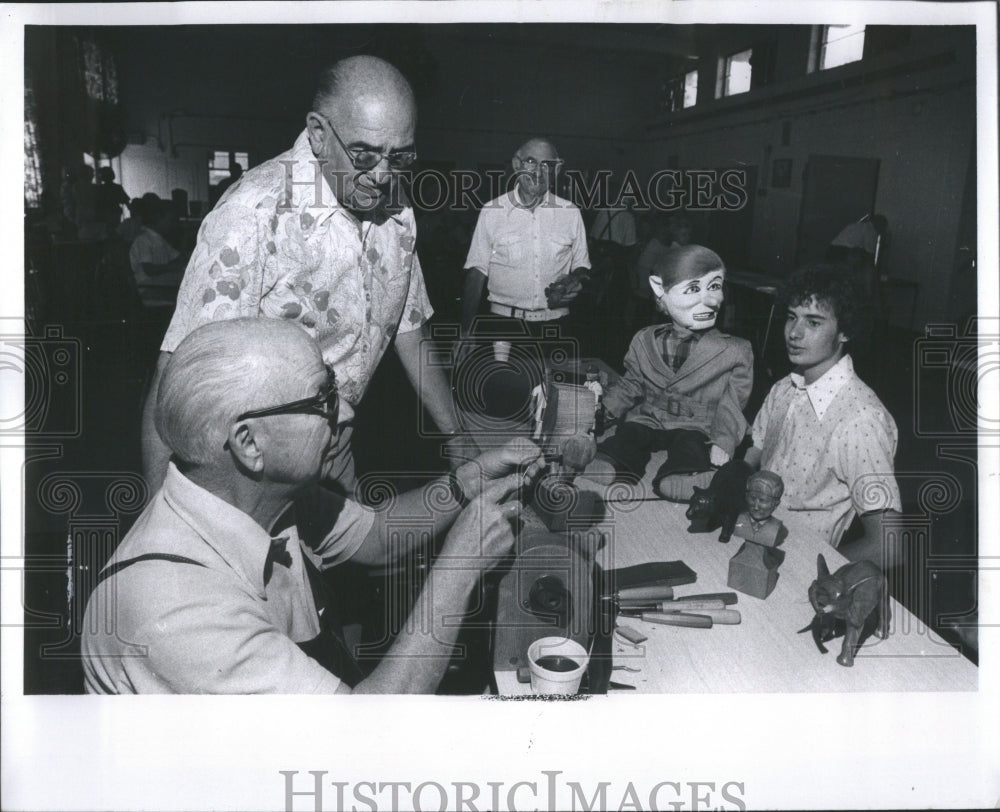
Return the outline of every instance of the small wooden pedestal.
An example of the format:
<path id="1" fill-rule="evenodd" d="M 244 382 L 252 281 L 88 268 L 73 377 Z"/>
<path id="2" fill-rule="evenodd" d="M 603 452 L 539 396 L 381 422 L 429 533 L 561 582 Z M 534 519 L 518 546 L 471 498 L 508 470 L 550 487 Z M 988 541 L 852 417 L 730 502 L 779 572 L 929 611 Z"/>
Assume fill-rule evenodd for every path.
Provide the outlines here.
<path id="1" fill-rule="evenodd" d="M 784 560 L 784 551 L 764 546 L 747 540 L 729 562 L 728 587 L 764 600 L 773 590 L 778 578 L 778 568 Z"/>

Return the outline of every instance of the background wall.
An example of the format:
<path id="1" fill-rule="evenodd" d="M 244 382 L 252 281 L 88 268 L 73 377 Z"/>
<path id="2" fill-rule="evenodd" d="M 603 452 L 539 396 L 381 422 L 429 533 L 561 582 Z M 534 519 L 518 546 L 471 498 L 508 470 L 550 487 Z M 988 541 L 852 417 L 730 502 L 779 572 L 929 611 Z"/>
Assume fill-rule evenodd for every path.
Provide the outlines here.
<path id="1" fill-rule="evenodd" d="M 199 26 L 96 29 L 116 58 L 121 108 L 128 144 L 120 158 L 119 180 L 131 197 L 150 191 L 167 198 L 174 187 L 186 190 L 191 200 L 208 200 L 208 157 L 215 148 L 248 152 L 251 166 L 288 148 L 303 126 L 317 71 L 337 58 L 360 52 L 384 55 L 401 67 L 415 85 L 421 110 L 416 143 L 423 161 L 472 169 L 507 165 L 517 144 L 540 132 L 554 138 L 568 167 L 587 170 L 632 168 L 644 177 L 665 166 L 695 169 L 756 166 L 759 179 L 750 191 L 746 245 L 727 261 L 780 276 L 795 263 L 804 167 L 811 155 L 877 158 L 880 163 L 875 207 L 890 223 L 889 274 L 920 287 L 915 319 L 906 308 L 893 311 L 898 323 L 920 330 L 924 323 L 956 318 L 968 309 L 970 286 L 957 283 L 955 269 L 971 255 L 957 251 L 974 236 L 975 128 L 974 29 L 967 27 L 913 27 L 905 45 L 840 68 L 807 75 L 813 26 L 467 25 Z M 28 58 L 42 82 L 38 102 L 42 130 L 60 143 L 63 156 L 79 154 L 80 144 L 69 126 L 64 96 L 67 32 L 50 29 L 29 40 Z M 714 99 L 719 57 L 753 46 L 758 74 L 767 71 L 769 82 L 734 98 Z M 669 114 L 664 107 L 664 82 L 696 66 L 700 71 L 698 105 Z M 774 160 L 791 160 L 790 185 L 774 188 L 771 176 Z"/>
<path id="2" fill-rule="evenodd" d="M 806 77 L 793 62 L 779 63 L 780 74 L 772 86 L 718 102 L 708 114 L 694 108 L 651 126 L 653 163 L 666 166 L 669 156 L 677 156 L 681 167 L 716 167 L 752 164 L 762 168 L 754 202 L 754 227 L 748 262 L 762 271 L 784 276 L 795 263 L 798 224 L 803 188 L 803 171 L 810 155 L 849 156 L 880 160 L 875 210 L 888 216 L 891 238 L 887 256 L 890 276 L 921 285 L 914 325 L 953 318 L 949 301 L 967 175 L 975 160 L 974 30 L 955 27 L 915 30 L 908 47 L 879 58 Z M 804 57 L 809 31 L 784 28 L 777 39 L 778 51 Z M 792 160 L 791 185 L 774 189 L 769 175 L 774 160 Z M 789 144 L 782 144 L 784 127 L 788 126 Z"/>
<path id="3" fill-rule="evenodd" d="M 418 149 L 422 158 L 474 169 L 481 164 L 507 163 L 518 144 L 541 132 L 554 138 L 569 166 L 627 165 L 635 160 L 658 74 L 658 58 L 570 45 L 564 36 L 525 35 L 521 26 L 471 26 L 323 26 L 275 28 L 250 26 L 112 30 L 118 59 L 122 98 L 131 143 L 123 157 L 123 185 L 168 194 L 175 184 L 187 189 L 192 199 L 207 199 L 205 164 L 209 150 L 224 147 L 250 152 L 252 165 L 289 147 L 303 126 L 317 72 L 332 61 L 359 51 L 384 53 L 411 77 L 419 97 Z M 169 69 L 151 70 L 150 65 L 169 65 Z"/>

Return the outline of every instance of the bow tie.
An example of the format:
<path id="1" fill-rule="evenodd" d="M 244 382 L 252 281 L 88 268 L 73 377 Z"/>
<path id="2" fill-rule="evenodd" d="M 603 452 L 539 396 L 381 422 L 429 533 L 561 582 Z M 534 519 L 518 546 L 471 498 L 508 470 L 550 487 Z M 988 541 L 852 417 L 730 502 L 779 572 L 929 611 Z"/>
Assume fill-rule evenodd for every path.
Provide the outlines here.
<path id="1" fill-rule="evenodd" d="M 286 568 L 290 568 L 292 563 L 292 558 L 286 547 L 289 536 L 282 536 L 277 538 L 273 538 L 270 543 L 270 547 L 265 561 L 264 572 L 264 580 L 265 584 L 269 581 L 273 571 L 273 567 L 275 563 L 282 565 Z"/>

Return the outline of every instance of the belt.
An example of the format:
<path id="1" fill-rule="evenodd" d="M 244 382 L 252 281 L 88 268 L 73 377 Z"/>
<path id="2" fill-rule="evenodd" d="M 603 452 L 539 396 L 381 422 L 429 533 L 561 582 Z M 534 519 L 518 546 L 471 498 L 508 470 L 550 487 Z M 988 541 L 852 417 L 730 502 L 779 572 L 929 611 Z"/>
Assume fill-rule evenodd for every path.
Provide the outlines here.
<path id="1" fill-rule="evenodd" d="M 536 310 L 517 308 L 491 302 L 490 307 L 492 314 L 515 318 L 530 322 L 552 321 L 563 317 L 569 314 L 568 308 L 546 309 L 540 309 Z"/>

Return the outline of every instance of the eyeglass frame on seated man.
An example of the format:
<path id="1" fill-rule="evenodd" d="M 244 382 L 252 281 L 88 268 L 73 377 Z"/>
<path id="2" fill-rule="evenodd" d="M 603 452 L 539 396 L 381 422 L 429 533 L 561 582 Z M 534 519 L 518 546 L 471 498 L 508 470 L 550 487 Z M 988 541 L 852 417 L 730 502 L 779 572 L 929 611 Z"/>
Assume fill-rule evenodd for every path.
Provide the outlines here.
<path id="1" fill-rule="evenodd" d="M 324 417 L 332 426 L 336 426 L 339 414 L 340 400 L 334 371 L 331 366 L 326 365 L 328 377 L 326 386 L 316 394 L 310 397 L 259 409 L 247 410 L 236 417 L 237 421 L 253 418 L 289 414 L 311 414 Z"/>
<path id="2" fill-rule="evenodd" d="M 412 165 L 418 157 L 415 149 L 394 151 L 387 153 L 367 148 L 349 148 L 341 138 L 328 117 L 320 113 L 314 113 L 326 123 L 332 133 L 342 149 L 351 161 L 353 168 L 359 171 L 369 171 L 375 169 L 383 159 L 387 161 L 389 168 L 395 170 L 404 169 Z M 362 165 L 359 161 L 359 155 L 377 156 L 377 160 L 369 165 Z M 402 159 L 404 163 L 393 163 Z"/>

